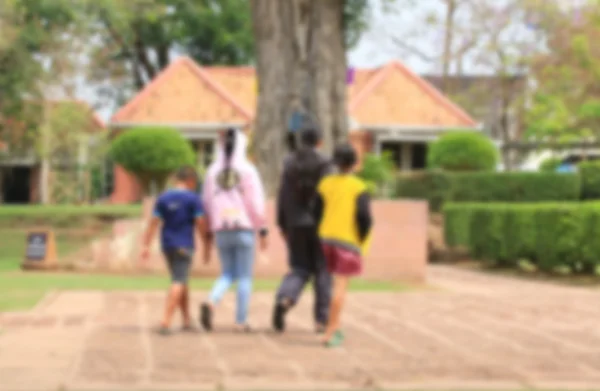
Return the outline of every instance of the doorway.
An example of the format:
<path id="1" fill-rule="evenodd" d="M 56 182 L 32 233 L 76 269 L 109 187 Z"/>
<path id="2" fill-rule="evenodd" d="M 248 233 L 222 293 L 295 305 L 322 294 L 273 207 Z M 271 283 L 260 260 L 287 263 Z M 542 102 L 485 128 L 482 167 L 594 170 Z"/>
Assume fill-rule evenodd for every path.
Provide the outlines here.
<path id="1" fill-rule="evenodd" d="M 31 181 L 32 171 L 31 167 L 9 167 L 7 168 L 0 168 L 2 171 L 2 198 L 4 203 L 11 204 L 28 204 L 31 200 Z"/>

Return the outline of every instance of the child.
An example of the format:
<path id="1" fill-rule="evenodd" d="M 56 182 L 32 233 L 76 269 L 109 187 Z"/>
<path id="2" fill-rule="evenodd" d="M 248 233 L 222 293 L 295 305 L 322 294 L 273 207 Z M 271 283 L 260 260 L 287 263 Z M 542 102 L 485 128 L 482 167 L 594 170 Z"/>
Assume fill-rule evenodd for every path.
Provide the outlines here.
<path id="1" fill-rule="evenodd" d="M 317 151 L 321 142 L 321 132 L 315 127 L 307 127 L 300 132 L 300 146 L 285 161 L 277 199 L 277 222 L 287 245 L 288 253 L 289 272 L 285 276 L 277 292 L 272 321 L 274 329 L 280 332 L 284 330 L 286 313 L 296 304 L 306 284 L 312 280 L 315 295 L 314 310 L 315 329 L 318 334 L 324 332 L 329 311 L 331 284 L 331 277 L 327 269 L 318 235 L 318 223 L 314 215 L 314 207 L 317 196 L 317 187 L 320 181 L 330 170 L 330 162 Z"/>
<path id="2" fill-rule="evenodd" d="M 142 260 L 147 261 L 149 253 L 149 247 L 159 225 L 162 220 L 161 237 L 161 246 L 166 258 L 172 281 L 168 294 L 163 318 L 160 324 L 159 333 L 167 336 L 170 332 L 170 326 L 173 315 L 177 307 L 181 309 L 183 320 L 183 330 L 188 331 L 192 330 L 189 303 L 188 278 L 194 250 L 194 227 L 206 243 L 207 230 L 203 207 L 200 199 L 195 191 L 199 182 L 195 169 L 191 167 L 183 167 L 176 172 L 174 188 L 167 190 L 158 197 L 154 208 L 153 217 L 149 224 L 144 237 L 142 253 Z M 209 249 L 205 242 L 205 258 L 207 258 Z"/>
<path id="3" fill-rule="evenodd" d="M 211 164 L 206 175 L 203 191 L 203 197 L 211 230 L 215 235 L 221 266 L 221 275 L 216 281 L 209 298 L 201 307 L 201 323 L 205 330 L 210 331 L 213 327 L 213 310 L 233 282 L 237 281 L 237 300 L 236 329 L 242 331 L 251 331 L 247 321 L 249 303 L 252 289 L 252 279 L 255 250 L 256 234 L 259 234 L 261 251 L 266 250 L 268 232 L 266 228 L 265 209 L 265 196 L 263 186 L 256 168 L 246 157 L 247 138 L 240 130 L 228 129 L 221 137 L 219 141 L 216 161 Z"/>
<path id="4" fill-rule="evenodd" d="M 346 294 L 349 278 L 360 274 L 362 267 L 362 257 L 365 253 L 372 226 L 372 219 L 370 209 L 370 201 L 366 184 L 351 173 L 357 161 L 356 153 L 350 144 L 343 144 L 336 147 L 333 156 L 333 162 L 338 169 L 338 173 L 325 177 L 318 186 L 317 215 L 319 224 L 319 235 L 329 271 L 334 275 L 334 285 L 328 322 L 323 340 L 324 345 L 328 347 L 338 346 L 343 342 L 344 336 L 340 329 L 340 316 Z"/>

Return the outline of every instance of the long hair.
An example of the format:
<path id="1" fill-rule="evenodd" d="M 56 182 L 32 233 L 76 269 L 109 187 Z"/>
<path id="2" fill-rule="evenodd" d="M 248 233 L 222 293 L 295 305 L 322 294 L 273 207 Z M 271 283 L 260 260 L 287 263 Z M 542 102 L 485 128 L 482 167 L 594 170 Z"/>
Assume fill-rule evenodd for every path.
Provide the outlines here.
<path id="1" fill-rule="evenodd" d="M 223 171 L 219 174 L 219 178 L 218 183 L 220 187 L 227 190 L 231 188 L 237 184 L 238 178 L 237 173 L 231 167 L 231 162 L 232 156 L 236 146 L 236 130 L 230 127 L 225 134 L 223 147 L 224 157 L 224 167 Z"/>

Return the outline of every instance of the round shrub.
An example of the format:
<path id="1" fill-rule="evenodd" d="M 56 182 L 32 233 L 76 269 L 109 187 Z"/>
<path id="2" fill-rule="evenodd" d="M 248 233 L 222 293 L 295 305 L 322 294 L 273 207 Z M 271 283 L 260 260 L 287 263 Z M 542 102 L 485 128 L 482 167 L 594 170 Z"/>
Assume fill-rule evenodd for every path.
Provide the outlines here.
<path id="1" fill-rule="evenodd" d="M 494 171 L 498 163 L 499 155 L 497 148 L 486 136 L 478 132 L 470 131 L 453 131 L 445 134 L 430 145 L 428 153 L 428 166 L 431 168 L 438 168 L 451 171 Z"/>
<path id="2" fill-rule="evenodd" d="M 181 166 L 195 164 L 195 154 L 191 145 L 180 133 L 173 129 L 162 127 L 140 127 L 124 131 L 113 140 L 110 150 L 110 154 L 113 160 L 137 177 L 147 194 L 151 189 L 153 184 L 160 190 L 164 187 L 170 174 Z"/>

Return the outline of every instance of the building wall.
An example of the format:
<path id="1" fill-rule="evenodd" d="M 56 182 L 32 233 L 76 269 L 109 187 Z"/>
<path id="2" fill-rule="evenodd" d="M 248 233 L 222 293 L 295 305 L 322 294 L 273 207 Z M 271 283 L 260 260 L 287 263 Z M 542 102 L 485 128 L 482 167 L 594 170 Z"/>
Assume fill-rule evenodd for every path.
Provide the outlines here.
<path id="1" fill-rule="evenodd" d="M 114 190 L 110 198 L 112 204 L 127 204 L 139 201 L 142 195 L 141 188 L 136 178 L 122 167 L 118 165 L 114 165 Z"/>
<path id="2" fill-rule="evenodd" d="M 358 157 L 358 165 L 361 165 L 365 155 L 369 153 L 373 152 L 373 138 L 371 134 L 365 131 L 356 131 L 349 134 L 349 140 L 352 145 L 355 149 L 357 153 Z"/>

